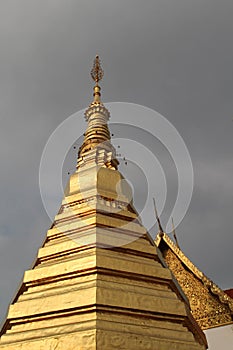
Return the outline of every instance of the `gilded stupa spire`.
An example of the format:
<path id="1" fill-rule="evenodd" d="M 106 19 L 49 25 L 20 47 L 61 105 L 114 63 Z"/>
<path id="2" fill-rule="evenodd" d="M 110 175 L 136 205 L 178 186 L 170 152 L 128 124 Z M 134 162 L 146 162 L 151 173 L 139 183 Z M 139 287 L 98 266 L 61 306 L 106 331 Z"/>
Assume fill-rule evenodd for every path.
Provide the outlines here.
<path id="1" fill-rule="evenodd" d="M 97 55 L 94 60 L 93 67 L 90 73 L 92 78 L 95 83 L 93 97 L 94 95 L 94 99 L 85 112 L 85 117 L 88 124 L 84 136 L 84 140 L 82 145 L 79 150 L 78 167 L 88 162 L 88 166 L 90 166 L 91 162 L 96 165 L 104 166 L 109 168 L 116 169 L 119 163 L 116 158 L 116 153 L 115 149 L 111 143 L 111 139 L 110 132 L 108 126 L 108 121 L 110 117 L 110 113 L 109 112 L 102 102 L 100 97 L 101 97 L 99 82 L 102 80 L 104 73 L 103 69 L 102 69 L 99 56 Z"/>

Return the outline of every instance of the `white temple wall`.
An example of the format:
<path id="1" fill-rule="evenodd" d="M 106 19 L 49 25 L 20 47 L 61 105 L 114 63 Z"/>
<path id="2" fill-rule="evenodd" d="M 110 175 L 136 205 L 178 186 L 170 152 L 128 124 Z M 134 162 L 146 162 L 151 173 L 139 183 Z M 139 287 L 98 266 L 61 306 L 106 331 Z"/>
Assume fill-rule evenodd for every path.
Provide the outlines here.
<path id="1" fill-rule="evenodd" d="M 225 326 L 219 327 L 218 327 L 206 330 L 204 332 L 207 338 L 208 346 L 209 344 L 209 350 L 233 350 L 233 324 Z"/>

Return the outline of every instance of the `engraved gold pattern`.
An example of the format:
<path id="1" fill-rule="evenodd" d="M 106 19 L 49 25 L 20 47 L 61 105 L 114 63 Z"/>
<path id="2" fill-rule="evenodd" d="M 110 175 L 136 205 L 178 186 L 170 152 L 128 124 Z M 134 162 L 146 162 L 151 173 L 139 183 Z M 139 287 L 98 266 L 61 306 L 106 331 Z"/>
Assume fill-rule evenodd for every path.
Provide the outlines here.
<path id="1" fill-rule="evenodd" d="M 232 323 L 233 300 L 226 294 L 197 268 L 171 240 L 165 233 L 162 238 L 157 236 L 156 243 L 161 250 L 166 263 L 171 270 L 187 297 L 190 303 L 191 310 L 194 317 L 202 329 L 206 329 L 217 326 Z M 160 243 L 163 241 L 165 245 Z"/>

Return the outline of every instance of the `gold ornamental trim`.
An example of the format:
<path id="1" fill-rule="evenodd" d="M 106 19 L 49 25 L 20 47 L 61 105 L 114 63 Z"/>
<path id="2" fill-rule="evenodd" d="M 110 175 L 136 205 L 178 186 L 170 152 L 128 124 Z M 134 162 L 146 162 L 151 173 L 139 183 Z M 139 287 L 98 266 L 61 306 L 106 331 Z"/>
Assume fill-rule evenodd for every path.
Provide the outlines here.
<path id="1" fill-rule="evenodd" d="M 194 316 L 202 329 L 207 329 L 232 323 L 233 305 L 233 299 L 230 297 L 190 261 L 176 244 L 170 239 L 165 232 L 162 236 L 158 234 L 156 238 L 155 242 L 158 247 L 162 247 L 162 241 L 166 244 L 169 249 L 161 248 L 164 259 L 168 266 L 171 270 L 189 300 L 193 316 Z"/>

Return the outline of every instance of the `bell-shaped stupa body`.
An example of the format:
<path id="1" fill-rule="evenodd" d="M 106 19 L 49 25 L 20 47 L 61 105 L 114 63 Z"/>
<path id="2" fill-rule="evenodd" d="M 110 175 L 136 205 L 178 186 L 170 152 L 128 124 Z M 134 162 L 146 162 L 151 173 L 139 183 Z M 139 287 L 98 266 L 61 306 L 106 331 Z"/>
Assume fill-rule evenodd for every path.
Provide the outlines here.
<path id="1" fill-rule="evenodd" d="M 203 350 L 207 348 L 205 336 L 191 315 L 188 303 L 170 271 L 160 259 L 156 246 L 144 227 L 132 203 L 132 192 L 129 185 L 117 169 L 116 151 L 111 143 L 107 122 L 110 114 L 101 101 L 98 83 L 102 75 L 97 58 L 92 72 L 96 82 L 93 102 L 86 111 L 86 117 L 88 124 L 83 143 L 79 151 L 77 171 L 70 177 L 61 207 L 47 235 L 45 242 L 39 250 L 37 259 L 33 268 L 25 273 L 22 285 L 10 307 L 7 319 L 2 330 L 0 350 L 109 350 L 114 349 L 141 350 Z"/>

